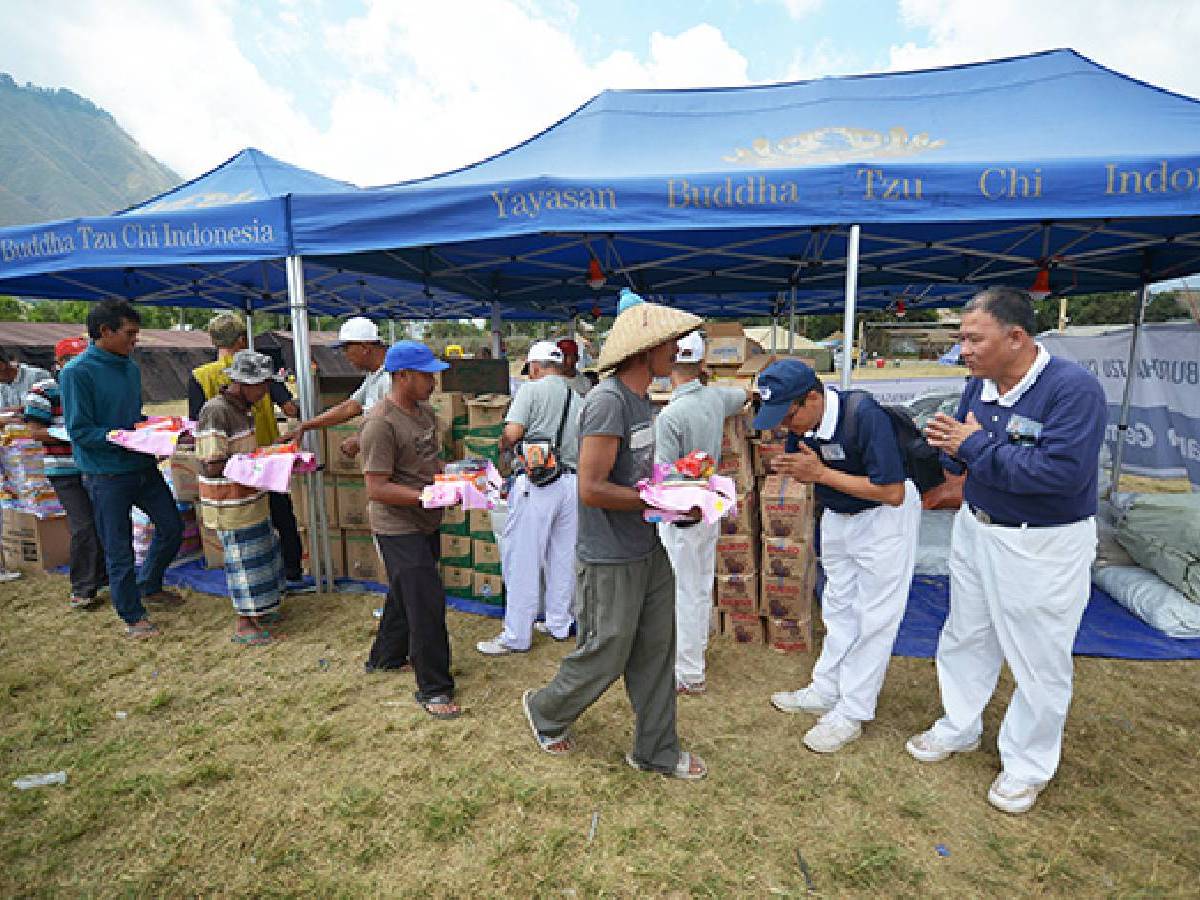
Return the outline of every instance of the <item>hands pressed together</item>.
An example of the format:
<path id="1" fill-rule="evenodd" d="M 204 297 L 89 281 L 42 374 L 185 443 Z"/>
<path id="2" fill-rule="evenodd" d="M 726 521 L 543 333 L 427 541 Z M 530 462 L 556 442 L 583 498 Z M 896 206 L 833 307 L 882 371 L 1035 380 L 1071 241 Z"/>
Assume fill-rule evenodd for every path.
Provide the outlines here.
<path id="1" fill-rule="evenodd" d="M 927 424 L 925 430 L 925 438 L 931 446 L 952 456 L 957 456 L 960 446 L 969 436 L 982 428 L 972 412 L 969 412 L 964 422 L 959 422 L 954 418 L 943 413 L 936 414 Z"/>

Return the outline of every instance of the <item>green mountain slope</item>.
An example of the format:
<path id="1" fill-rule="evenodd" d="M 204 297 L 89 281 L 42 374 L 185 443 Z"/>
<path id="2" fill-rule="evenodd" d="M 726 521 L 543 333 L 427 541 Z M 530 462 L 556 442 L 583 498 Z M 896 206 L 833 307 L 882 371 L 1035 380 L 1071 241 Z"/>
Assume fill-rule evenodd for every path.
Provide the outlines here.
<path id="1" fill-rule="evenodd" d="M 112 116 L 69 90 L 17 85 L 9 75 L 0 72 L 0 226 L 30 223 L 84 215 L 104 215 L 158 194 L 180 183 L 181 179 L 139 147 L 117 124 Z"/>

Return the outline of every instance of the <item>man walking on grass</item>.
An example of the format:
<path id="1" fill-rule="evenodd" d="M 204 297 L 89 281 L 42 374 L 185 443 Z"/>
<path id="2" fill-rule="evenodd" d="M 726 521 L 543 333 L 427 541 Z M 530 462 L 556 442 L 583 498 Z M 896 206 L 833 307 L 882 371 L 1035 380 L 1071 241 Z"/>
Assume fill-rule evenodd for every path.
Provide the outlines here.
<path id="1" fill-rule="evenodd" d="M 270 356 L 242 349 L 229 360 L 228 383 L 201 407 L 197 424 L 196 451 L 201 467 L 199 485 L 203 523 L 216 531 L 223 547 L 226 584 L 238 619 L 232 641 L 243 646 L 268 643 L 272 636 L 265 626 L 277 619 L 285 585 L 279 539 L 271 523 L 267 492 L 228 480 L 223 474 L 226 463 L 233 454 L 253 452 L 259 445 L 254 422 L 254 408 L 268 393 L 273 374 Z"/>
<path id="2" fill-rule="evenodd" d="M 642 303 L 619 314 L 599 359 L 600 370 L 613 373 L 588 393 L 581 415 L 578 478 L 579 502 L 576 594 L 577 648 L 563 660 L 553 680 L 539 691 L 526 691 L 522 698 L 524 712 L 540 750 L 558 756 L 575 749 L 570 725 L 622 675 L 635 715 L 633 750 L 625 758 L 631 767 L 688 780 L 704 778 L 708 771 L 701 757 L 680 749 L 676 730 L 674 576 L 654 527 L 642 517 L 646 507 L 634 485 L 652 475 L 654 455 L 653 411 L 647 395 L 651 379 L 669 374 L 679 338 L 701 326 L 700 318 L 656 304 Z"/>
<path id="3" fill-rule="evenodd" d="M 64 419 L 78 465 L 91 498 L 97 528 L 104 551 L 113 605 L 126 627 L 127 637 L 146 638 L 159 634 L 159 629 L 148 620 L 144 604 L 173 608 L 183 604 L 182 596 L 163 589 L 163 576 L 181 544 L 183 525 L 176 504 L 152 456 L 125 449 L 107 440 L 109 430 L 131 429 L 144 420 L 140 369 L 130 358 L 140 332 L 140 316 L 128 301 L 114 300 L 95 303 L 87 315 L 87 328 L 93 344 L 62 371 L 60 378 Z M 143 511 L 154 525 L 154 536 L 140 571 L 135 571 L 130 513 L 134 505 Z"/>

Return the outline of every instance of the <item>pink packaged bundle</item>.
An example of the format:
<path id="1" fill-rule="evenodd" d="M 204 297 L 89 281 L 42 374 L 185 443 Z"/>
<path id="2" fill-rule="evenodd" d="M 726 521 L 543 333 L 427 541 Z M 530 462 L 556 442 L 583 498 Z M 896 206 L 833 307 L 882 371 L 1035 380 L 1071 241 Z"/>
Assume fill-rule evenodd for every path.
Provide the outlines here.
<path id="1" fill-rule="evenodd" d="M 448 464 L 446 472 L 437 476 L 434 483 L 423 488 L 421 495 L 422 506 L 426 508 L 438 508 L 460 505 L 467 509 L 491 509 L 495 506 L 492 496 L 500 491 L 503 480 L 491 462 L 481 463 L 476 466 L 472 465 L 475 461 Z"/>
<path id="2" fill-rule="evenodd" d="M 652 507 L 643 514 L 646 521 L 661 522 L 671 522 L 689 518 L 687 514 L 694 508 L 699 508 L 703 522 L 710 524 L 737 513 L 737 491 L 733 480 L 725 476 L 713 475 L 707 479 L 659 480 L 663 473 L 656 469 L 654 480 L 642 480 L 637 486 L 642 500 Z"/>
<path id="3" fill-rule="evenodd" d="M 134 429 L 116 429 L 109 431 L 107 437 L 109 441 L 130 450 L 158 457 L 167 457 L 172 454 L 181 435 L 194 431 L 196 424 L 193 420 L 172 416 L 167 417 L 155 416 L 137 424 Z"/>
<path id="4" fill-rule="evenodd" d="M 317 461 L 315 454 L 307 451 L 293 450 L 282 450 L 273 447 L 261 449 L 250 454 L 234 454 L 227 462 L 223 471 L 224 477 L 243 485 L 279 493 L 288 493 L 293 475 L 316 471 Z"/>

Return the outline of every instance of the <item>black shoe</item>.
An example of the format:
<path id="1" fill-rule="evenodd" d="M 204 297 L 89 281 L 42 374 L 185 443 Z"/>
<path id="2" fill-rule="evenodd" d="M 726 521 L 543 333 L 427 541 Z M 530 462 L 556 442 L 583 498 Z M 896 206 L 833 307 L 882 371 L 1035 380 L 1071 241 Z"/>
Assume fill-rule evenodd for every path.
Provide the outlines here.
<path id="1" fill-rule="evenodd" d="M 403 673 L 412 671 L 412 667 L 410 663 L 405 663 L 398 665 L 379 665 L 373 664 L 368 661 L 364 665 L 364 674 L 395 672 Z"/>

